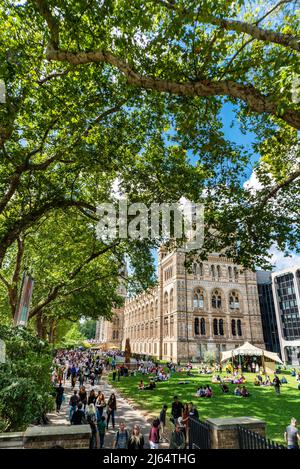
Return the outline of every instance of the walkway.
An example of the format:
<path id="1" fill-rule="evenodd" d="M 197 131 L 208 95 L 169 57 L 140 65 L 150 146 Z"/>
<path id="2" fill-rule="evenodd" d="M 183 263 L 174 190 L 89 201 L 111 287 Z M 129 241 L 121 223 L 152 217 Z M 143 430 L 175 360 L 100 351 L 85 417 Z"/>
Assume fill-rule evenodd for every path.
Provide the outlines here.
<path id="1" fill-rule="evenodd" d="M 119 428 L 119 422 L 124 420 L 127 429 L 131 431 L 134 424 L 138 424 L 140 427 L 145 439 L 145 448 L 149 448 L 148 436 L 150 428 L 150 424 L 146 421 L 144 416 L 139 411 L 135 409 L 123 398 L 119 395 L 118 391 L 111 386 L 107 381 L 107 376 L 104 376 L 98 385 L 92 386 L 89 384 L 85 386 L 88 394 L 92 388 L 95 389 L 96 393 L 100 390 L 102 390 L 105 396 L 107 402 L 112 392 L 115 393 L 117 401 L 116 424 L 116 428 L 114 431 L 111 427 L 111 420 L 109 430 L 106 432 L 104 448 L 112 448 L 115 431 Z M 62 405 L 60 413 L 53 412 L 48 414 L 48 418 L 50 419 L 50 425 L 69 425 L 69 418 L 68 414 L 69 410 L 69 401 L 73 392 L 68 381 L 64 387 L 65 389 L 65 400 Z M 168 448 L 168 443 L 160 443 L 159 448 Z M 74 389 L 79 390 L 78 382 Z"/>

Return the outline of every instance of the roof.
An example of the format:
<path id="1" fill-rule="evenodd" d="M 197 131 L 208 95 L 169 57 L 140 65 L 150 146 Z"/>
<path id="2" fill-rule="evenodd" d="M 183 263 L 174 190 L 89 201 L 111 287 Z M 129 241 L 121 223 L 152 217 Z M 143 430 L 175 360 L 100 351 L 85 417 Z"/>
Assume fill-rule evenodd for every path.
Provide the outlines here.
<path id="1" fill-rule="evenodd" d="M 246 356 L 265 356 L 263 357 L 268 358 L 272 361 L 283 364 L 282 360 L 279 357 L 276 353 L 264 350 L 257 347 L 253 345 L 246 341 L 243 345 L 237 348 L 224 352 L 222 352 L 222 356 L 221 361 L 225 361 L 228 360 L 234 356 L 239 356 L 237 355 Z"/>

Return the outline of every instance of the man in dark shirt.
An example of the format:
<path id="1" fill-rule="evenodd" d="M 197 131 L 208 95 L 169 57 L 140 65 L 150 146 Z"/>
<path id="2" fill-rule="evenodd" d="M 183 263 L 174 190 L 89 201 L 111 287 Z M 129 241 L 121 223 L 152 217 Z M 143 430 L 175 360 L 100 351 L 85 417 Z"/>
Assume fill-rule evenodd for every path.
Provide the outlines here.
<path id="1" fill-rule="evenodd" d="M 85 416 L 85 414 L 82 408 L 82 403 L 80 402 L 76 411 L 73 413 L 71 421 L 71 424 L 76 425 L 81 425 L 87 423 Z"/>
<path id="2" fill-rule="evenodd" d="M 178 418 L 182 416 L 183 406 L 183 404 L 179 401 L 177 396 L 174 396 L 174 400 L 172 404 L 172 408 L 171 413 L 173 418 L 173 422 L 175 426 L 176 425 Z"/>

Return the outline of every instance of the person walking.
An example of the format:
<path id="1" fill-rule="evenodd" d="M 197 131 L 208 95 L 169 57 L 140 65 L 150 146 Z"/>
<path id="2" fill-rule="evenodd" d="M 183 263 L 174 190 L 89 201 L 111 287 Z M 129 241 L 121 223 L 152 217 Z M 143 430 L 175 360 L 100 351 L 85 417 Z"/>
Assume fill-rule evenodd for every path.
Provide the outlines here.
<path id="1" fill-rule="evenodd" d="M 101 417 L 102 417 L 104 409 L 106 406 L 105 396 L 104 395 L 102 391 L 99 391 L 98 394 L 96 401 L 96 405 L 95 403 L 97 414 L 97 421 L 100 421 Z"/>
<path id="2" fill-rule="evenodd" d="M 112 420 L 112 425 L 114 429 L 115 427 L 115 413 L 117 409 L 116 397 L 114 393 L 112 393 L 108 401 L 107 408 L 107 430 L 109 425 L 110 417 Z"/>
<path id="3" fill-rule="evenodd" d="M 128 448 L 128 444 L 129 436 L 127 429 L 126 430 L 124 421 L 121 421 L 119 425 L 119 429 L 115 434 L 114 440 L 113 443 L 113 449 L 126 449 Z"/>
<path id="4" fill-rule="evenodd" d="M 95 406 L 92 402 L 88 407 L 87 416 L 87 422 L 90 426 L 91 430 L 90 445 L 90 449 L 96 449 L 97 447 L 97 419 Z"/>
<path id="5" fill-rule="evenodd" d="M 287 444 L 287 448 L 290 449 L 299 449 L 299 445 L 300 437 L 299 432 L 297 426 L 297 420 L 293 417 L 289 426 L 287 426 L 284 434 L 284 438 Z"/>
<path id="6" fill-rule="evenodd" d="M 71 420 L 71 424 L 74 425 L 82 425 L 87 423 L 85 416 L 85 413 L 83 409 L 83 404 L 80 402 L 79 401 L 77 408 L 77 409 L 73 414 Z"/>
<path id="7" fill-rule="evenodd" d="M 83 404 L 84 410 L 84 411 L 86 410 L 87 400 L 87 393 L 84 386 L 81 386 L 80 390 L 79 391 L 79 399 L 82 404 Z"/>
<path id="8" fill-rule="evenodd" d="M 140 430 L 140 428 L 138 425 L 134 425 L 133 429 L 128 441 L 128 449 L 133 450 L 137 450 L 144 449 L 144 439 L 143 435 Z"/>
<path id="9" fill-rule="evenodd" d="M 93 388 L 90 392 L 88 400 L 88 405 L 92 404 L 91 403 L 95 405 L 97 397 L 94 389 Z"/>
<path id="10" fill-rule="evenodd" d="M 100 449 L 102 449 L 104 445 L 105 434 L 106 430 L 106 425 L 105 416 L 102 415 L 100 421 L 97 422 L 97 426 L 99 435 L 100 445 Z"/>
<path id="11" fill-rule="evenodd" d="M 166 416 L 167 406 L 168 405 L 164 404 L 160 413 L 160 417 L 159 418 L 160 422 L 161 434 L 161 441 L 164 442 L 165 442 L 165 434 L 166 420 Z"/>
<path id="12" fill-rule="evenodd" d="M 59 413 L 60 413 L 60 409 L 64 398 L 64 386 L 63 388 L 61 381 L 59 385 L 56 389 L 56 412 Z"/>
<path id="13" fill-rule="evenodd" d="M 177 396 L 174 396 L 174 400 L 172 404 L 172 411 L 171 409 L 172 420 L 174 424 L 175 425 L 179 417 L 182 417 L 183 405 L 179 400 Z"/>
<path id="14" fill-rule="evenodd" d="M 186 444 L 184 434 L 181 430 L 180 424 L 177 422 L 175 425 L 175 429 L 172 433 L 170 443 L 169 449 L 185 449 Z"/>
<path id="15" fill-rule="evenodd" d="M 276 374 L 273 380 L 273 384 L 275 389 L 276 394 L 279 395 L 280 395 L 280 390 L 281 382 L 277 375 Z"/>
<path id="16" fill-rule="evenodd" d="M 158 449 L 158 446 L 160 437 L 159 430 L 159 426 L 160 422 L 159 419 L 155 419 L 152 424 L 149 434 L 149 441 L 150 449 Z"/>
<path id="17" fill-rule="evenodd" d="M 69 418 L 70 422 L 71 422 L 73 414 L 76 411 L 79 400 L 79 398 L 77 394 L 77 390 L 74 390 L 74 392 L 70 399 L 69 404 L 70 408 L 69 413 Z"/>

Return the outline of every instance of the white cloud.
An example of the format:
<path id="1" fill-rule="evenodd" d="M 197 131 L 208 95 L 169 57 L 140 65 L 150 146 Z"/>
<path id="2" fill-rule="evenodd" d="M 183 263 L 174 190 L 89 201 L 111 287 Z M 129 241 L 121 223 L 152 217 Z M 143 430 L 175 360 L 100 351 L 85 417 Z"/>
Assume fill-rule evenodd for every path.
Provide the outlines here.
<path id="1" fill-rule="evenodd" d="M 263 187 L 261 183 L 260 183 L 256 174 L 255 170 L 254 170 L 251 175 L 249 179 L 243 184 L 244 189 L 247 189 L 254 193 L 258 190 L 261 190 Z"/>
<path id="2" fill-rule="evenodd" d="M 279 250 L 274 246 L 270 249 L 270 261 L 274 267 L 274 271 L 281 270 L 293 267 L 296 265 L 300 265 L 300 254 L 291 253 L 291 257 L 285 257 L 283 252 Z"/>

